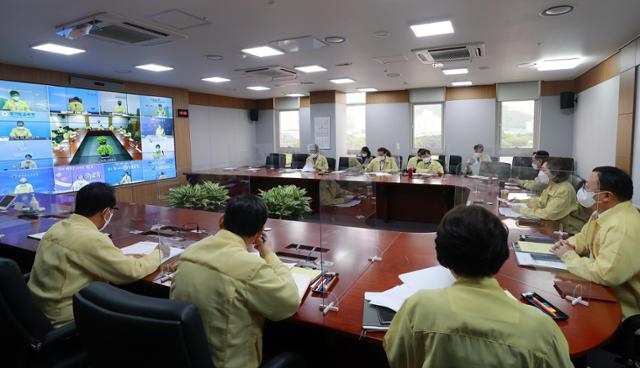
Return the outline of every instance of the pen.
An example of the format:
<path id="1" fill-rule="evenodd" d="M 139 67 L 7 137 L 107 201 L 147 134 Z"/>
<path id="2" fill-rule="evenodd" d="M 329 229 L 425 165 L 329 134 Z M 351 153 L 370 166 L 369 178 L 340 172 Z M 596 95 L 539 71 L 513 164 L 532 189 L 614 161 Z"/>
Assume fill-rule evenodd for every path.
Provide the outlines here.
<path id="1" fill-rule="evenodd" d="M 327 284 L 328 286 L 331 282 L 331 281 L 333 278 L 329 276 L 330 277 L 325 278 L 323 282 L 321 284 L 318 289 L 318 292 L 324 292 L 327 288 Z"/>
<path id="2" fill-rule="evenodd" d="M 329 283 L 324 286 L 323 291 L 324 292 L 330 289 L 334 283 L 337 278 L 337 275 L 335 275 L 330 279 Z"/>
<path id="3" fill-rule="evenodd" d="M 536 298 L 533 296 L 531 296 L 532 301 L 539 307 L 541 308 L 552 316 L 557 318 L 557 315 L 553 309 L 549 308 L 546 306 Z"/>

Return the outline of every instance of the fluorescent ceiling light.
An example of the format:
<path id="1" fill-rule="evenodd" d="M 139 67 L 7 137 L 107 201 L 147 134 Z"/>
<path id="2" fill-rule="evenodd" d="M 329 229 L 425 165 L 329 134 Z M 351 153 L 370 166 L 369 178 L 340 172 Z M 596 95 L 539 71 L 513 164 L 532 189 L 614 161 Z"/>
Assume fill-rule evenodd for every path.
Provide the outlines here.
<path id="1" fill-rule="evenodd" d="M 208 82 L 217 83 L 229 82 L 231 80 L 226 78 L 220 77 L 210 77 L 208 78 L 203 78 L 200 80 Z"/>
<path id="2" fill-rule="evenodd" d="M 246 88 L 254 91 L 262 91 L 271 89 L 269 87 L 261 86 L 250 86 Z"/>
<path id="3" fill-rule="evenodd" d="M 543 60 L 537 63 L 537 70 L 540 71 L 561 70 L 572 69 L 578 66 L 581 62 L 581 58 L 571 58 L 567 59 Z"/>
<path id="4" fill-rule="evenodd" d="M 155 72 L 161 72 L 173 70 L 175 68 L 156 64 L 143 64 L 145 65 L 141 65 L 135 66 L 136 68 Z"/>
<path id="5" fill-rule="evenodd" d="M 459 81 L 457 82 L 452 82 L 452 86 L 456 87 L 463 86 L 471 86 L 472 84 L 472 82 L 470 81 Z"/>
<path id="6" fill-rule="evenodd" d="M 446 75 L 455 75 L 466 74 L 468 73 L 468 69 L 466 68 L 457 68 L 455 69 L 443 69 L 442 72 Z"/>
<path id="7" fill-rule="evenodd" d="M 36 50 L 54 53 L 65 55 L 73 55 L 86 52 L 85 50 L 69 47 L 51 43 L 46 43 L 40 45 L 32 46 L 32 48 Z"/>
<path id="8" fill-rule="evenodd" d="M 375 88 L 370 87 L 367 87 L 363 88 L 358 88 L 357 90 L 360 92 L 375 92 L 379 91 Z"/>
<path id="9" fill-rule="evenodd" d="M 454 30 L 451 21 L 442 21 L 430 23 L 418 24 L 410 26 L 416 37 L 423 37 L 454 33 Z"/>
<path id="10" fill-rule="evenodd" d="M 327 69 L 321 66 L 317 65 L 310 65 L 308 66 L 303 66 L 295 67 L 295 69 L 301 71 L 305 73 L 311 73 L 327 71 Z"/>
<path id="11" fill-rule="evenodd" d="M 259 57 L 265 57 L 279 55 L 283 54 L 284 53 L 274 48 L 267 46 L 259 46 L 261 47 L 257 47 L 245 49 L 241 50 L 242 52 L 253 55 Z"/>
<path id="12" fill-rule="evenodd" d="M 288 97 L 304 97 L 305 95 L 301 93 L 290 93 L 285 95 Z"/>
<path id="13" fill-rule="evenodd" d="M 346 84 L 353 83 L 356 81 L 350 78 L 338 78 L 336 79 L 330 79 L 330 82 L 337 84 Z"/>

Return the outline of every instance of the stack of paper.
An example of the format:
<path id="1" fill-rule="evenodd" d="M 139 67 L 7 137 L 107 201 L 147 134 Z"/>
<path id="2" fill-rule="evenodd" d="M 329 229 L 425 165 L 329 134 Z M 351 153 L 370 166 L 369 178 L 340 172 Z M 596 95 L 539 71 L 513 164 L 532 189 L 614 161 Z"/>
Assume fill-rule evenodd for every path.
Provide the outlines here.
<path id="1" fill-rule="evenodd" d="M 508 207 L 499 207 L 499 211 L 500 215 L 507 217 L 514 218 L 519 218 L 523 216 L 519 213 Z"/>
<path id="2" fill-rule="evenodd" d="M 335 205 L 335 207 L 344 208 L 348 208 L 356 206 L 361 203 L 361 200 L 359 199 L 354 199 L 350 201 L 345 203 Z"/>
<path id="3" fill-rule="evenodd" d="M 552 269 L 559 270 L 567 270 L 566 264 L 556 257 L 554 260 L 552 257 L 536 257 L 535 254 L 522 252 L 515 252 L 515 254 L 518 265 L 522 266 L 526 266 L 538 268 Z"/>
<path id="4" fill-rule="evenodd" d="M 291 267 L 291 273 L 296 284 L 298 288 L 300 299 L 301 301 L 304 296 L 310 284 L 320 276 L 321 272 L 320 270 L 312 269 L 297 267 Z"/>
<path id="5" fill-rule="evenodd" d="M 157 248 L 158 244 L 157 242 L 146 241 L 142 241 L 120 249 L 126 255 L 130 255 L 139 254 L 146 255 L 151 253 Z M 175 257 L 180 255 L 184 250 L 184 249 L 174 247 L 170 247 L 170 255 L 162 259 L 161 262 L 163 263 Z"/>
<path id="6" fill-rule="evenodd" d="M 514 244 L 518 249 L 519 251 L 529 253 L 535 253 L 552 255 L 551 249 L 554 244 L 550 243 L 531 242 L 527 241 L 519 241 Z"/>

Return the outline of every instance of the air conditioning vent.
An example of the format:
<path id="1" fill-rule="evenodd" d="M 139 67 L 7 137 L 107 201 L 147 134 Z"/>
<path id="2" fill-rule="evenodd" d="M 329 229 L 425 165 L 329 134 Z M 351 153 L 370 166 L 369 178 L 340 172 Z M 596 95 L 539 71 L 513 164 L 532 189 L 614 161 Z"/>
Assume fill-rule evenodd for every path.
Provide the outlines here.
<path id="1" fill-rule="evenodd" d="M 420 49 L 416 49 L 412 50 L 421 62 L 425 64 L 444 63 L 442 64 L 456 62 L 456 63 L 465 62 L 469 63 L 476 58 L 481 58 L 485 56 L 484 43 L 474 43 L 473 44 L 463 45 L 458 45 L 435 47 Z"/>
<path id="2" fill-rule="evenodd" d="M 237 71 L 243 72 L 245 76 L 259 77 L 264 78 L 268 78 L 272 80 L 279 80 L 297 78 L 297 73 L 290 69 L 280 66 L 268 66 L 266 67 L 262 67 L 246 69 L 238 70 Z"/>
<path id="3" fill-rule="evenodd" d="M 64 37 L 73 39 L 85 36 L 89 36 L 94 38 L 114 42 L 125 45 L 142 46 L 149 46 L 167 43 L 186 37 L 185 35 L 142 22 L 137 20 L 118 15 L 107 13 L 99 13 L 94 15 L 80 20 L 56 27 L 56 33 Z"/>

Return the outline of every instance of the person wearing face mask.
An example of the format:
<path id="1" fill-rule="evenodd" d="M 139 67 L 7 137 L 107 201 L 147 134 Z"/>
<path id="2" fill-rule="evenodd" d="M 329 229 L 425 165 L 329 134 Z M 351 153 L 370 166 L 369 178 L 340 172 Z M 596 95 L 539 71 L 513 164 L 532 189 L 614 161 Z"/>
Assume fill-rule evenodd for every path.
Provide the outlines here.
<path id="1" fill-rule="evenodd" d="M 538 171 L 536 178 L 532 180 L 524 180 L 512 179 L 511 182 L 519 186 L 532 192 L 539 193 L 543 191 L 547 187 L 549 183 L 549 179 L 545 172 L 541 169 L 543 164 L 548 160 L 550 156 L 548 152 L 543 150 L 533 152 L 532 159 L 532 168 Z"/>
<path id="2" fill-rule="evenodd" d="M 541 170 L 549 177 L 549 184 L 539 197 L 530 198 L 527 202 L 528 207 L 513 207 L 514 211 L 519 212 L 524 215 L 539 218 L 544 220 L 559 221 L 563 226 L 563 230 L 570 234 L 574 234 L 580 231 L 586 220 L 584 213 L 578 206 L 576 198 L 576 192 L 572 185 L 568 180 L 570 174 L 567 168 L 566 163 L 559 159 L 555 158 L 551 158 L 543 165 Z"/>
<path id="3" fill-rule="evenodd" d="M 17 121 L 16 123 L 16 127 L 11 130 L 10 133 L 10 138 L 19 140 L 30 139 L 32 138 L 32 134 L 30 130 L 31 129 L 26 128 L 25 125 L 24 121 Z"/>
<path id="4" fill-rule="evenodd" d="M 20 169 L 37 169 L 38 167 L 36 162 L 34 160 L 33 162 L 32 155 L 28 153 L 25 155 L 25 159 L 21 162 L 20 167 Z"/>
<path id="5" fill-rule="evenodd" d="M 325 172 L 329 170 L 329 167 L 327 159 L 319 153 L 319 148 L 317 144 L 308 144 L 308 151 L 309 155 L 306 160 L 305 167 L 311 167 L 319 172 Z"/>
<path id="6" fill-rule="evenodd" d="M 288 267 L 282 263 L 274 252 L 271 239 L 267 237 L 264 228 L 267 218 L 267 207 L 259 197 L 251 194 L 243 194 L 231 198 L 226 204 L 224 214 L 220 219 L 218 232 L 191 245 L 183 252 L 171 286 L 170 299 L 190 302 L 198 307 L 208 339 L 213 366 L 230 368 L 241 367 L 251 368 L 260 366 L 262 355 L 262 330 L 265 319 L 276 321 L 285 319 L 295 314 L 301 301 L 296 284 Z M 258 250 L 259 256 L 252 254 L 248 248 Z"/>
<path id="7" fill-rule="evenodd" d="M 579 190 L 577 197 L 580 205 L 594 210 L 589 220 L 579 233 L 568 239 L 557 242 L 551 251 L 561 257 L 570 273 L 592 282 L 611 287 L 621 303 L 623 319 L 640 313 L 640 245 L 640 214 L 631 201 L 633 194 L 633 183 L 629 175 L 615 167 L 606 166 L 595 168 L 585 186 Z"/>
<path id="8" fill-rule="evenodd" d="M 2 108 L 2 110 L 16 111 L 21 112 L 30 112 L 30 108 L 28 104 L 24 101 L 20 99 L 20 93 L 15 90 L 9 91 L 10 99 L 5 102 Z"/>
<path id="9" fill-rule="evenodd" d="M 360 152 L 357 156 L 357 158 L 361 165 L 365 167 L 373 160 L 373 157 L 370 150 L 367 146 L 363 146 Z"/>
<path id="10" fill-rule="evenodd" d="M 365 169 L 366 172 L 379 172 L 394 173 L 399 171 L 399 169 L 396 160 L 392 156 L 390 151 L 384 147 L 380 147 L 377 151 L 377 157 L 373 159 Z"/>
<path id="11" fill-rule="evenodd" d="M 120 249 L 116 248 L 108 235 L 101 232 L 109 223 L 114 215 L 116 200 L 113 188 L 107 184 L 95 182 L 85 186 L 76 194 L 75 211 L 71 216 L 53 225 L 40 240 L 28 284 L 35 301 L 56 328 L 73 321 L 72 296 L 81 289 L 96 281 L 124 284 L 136 281 L 155 271 L 161 263 L 161 257 L 168 257 L 170 252 L 169 246 L 164 245 L 147 255 L 136 257 L 124 255 Z"/>
<path id="12" fill-rule="evenodd" d="M 417 151 L 416 156 L 412 157 L 408 162 L 407 166 L 407 170 L 411 169 L 418 173 L 435 174 L 439 176 L 444 175 L 444 170 L 442 166 L 438 161 L 432 160 L 430 150 L 422 148 Z"/>
<path id="13" fill-rule="evenodd" d="M 478 175 L 479 169 L 482 162 L 491 162 L 492 160 L 490 155 L 484 153 L 484 148 L 483 144 L 476 144 L 473 148 L 474 152 L 471 159 L 468 160 L 465 170 L 468 175 Z M 475 171 L 474 168 L 478 168 Z"/>
<path id="14" fill-rule="evenodd" d="M 156 144 L 154 153 L 153 154 L 153 159 L 158 160 L 156 159 L 161 159 L 165 157 L 165 154 L 163 150 L 162 149 L 160 144 Z"/>
<path id="15" fill-rule="evenodd" d="M 33 187 L 28 181 L 26 177 L 22 177 L 21 179 L 20 177 L 19 183 L 14 189 L 14 194 L 20 194 L 33 193 L 34 191 Z"/>

